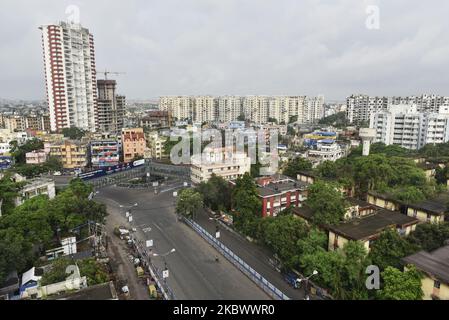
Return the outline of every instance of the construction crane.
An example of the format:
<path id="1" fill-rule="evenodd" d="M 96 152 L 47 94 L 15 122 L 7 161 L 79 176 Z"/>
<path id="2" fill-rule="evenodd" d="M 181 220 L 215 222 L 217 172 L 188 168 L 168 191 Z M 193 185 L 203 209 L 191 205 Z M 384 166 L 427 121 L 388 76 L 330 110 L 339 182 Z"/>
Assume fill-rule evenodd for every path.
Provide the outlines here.
<path id="1" fill-rule="evenodd" d="M 104 71 L 97 71 L 97 73 L 104 74 L 104 79 L 107 80 L 108 80 L 108 76 L 109 74 L 116 75 L 123 75 L 127 73 L 123 72 L 114 72 L 106 70 Z"/>

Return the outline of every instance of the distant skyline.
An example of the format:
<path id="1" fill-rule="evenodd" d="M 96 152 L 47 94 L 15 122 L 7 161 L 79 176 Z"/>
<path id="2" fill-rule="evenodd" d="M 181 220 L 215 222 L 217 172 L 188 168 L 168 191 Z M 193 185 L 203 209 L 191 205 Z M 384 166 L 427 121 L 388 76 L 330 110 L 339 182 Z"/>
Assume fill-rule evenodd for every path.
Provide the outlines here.
<path id="1" fill-rule="evenodd" d="M 41 41 L 39 26 L 67 20 L 66 8 L 72 4 L 80 8 L 80 23 L 94 35 L 97 68 L 127 73 L 114 78 L 118 81 L 118 90 L 130 100 L 151 100 L 163 95 L 324 95 L 327 100 L 343 101 L 349 95 L 359 93 L 384 96 L 432 94 L 449 95 L 449 44 L 446 40 L 449 33 L 449 2 L 440 0 L 421 1 L 413 0 L 303 0 L 239 0 L 216 1 L 212 0 L 131 0 L 127 1 L 107 0 L 80 1 L 28 0 L 2 0 L 0 4 L 0 99 L 29 100 L 45 100 L 45 87 Z M 366 28 L 367 6 L 377 5 L 380 13 L 379 30 Z"/>

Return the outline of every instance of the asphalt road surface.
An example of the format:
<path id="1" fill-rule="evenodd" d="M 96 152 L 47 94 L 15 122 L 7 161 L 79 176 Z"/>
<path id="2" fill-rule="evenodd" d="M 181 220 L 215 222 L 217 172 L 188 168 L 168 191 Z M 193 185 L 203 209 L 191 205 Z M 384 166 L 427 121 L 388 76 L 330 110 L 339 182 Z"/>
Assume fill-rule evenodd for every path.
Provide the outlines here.
<path id="1" fill-rule="evenodd" d="M 153 190 L 144 190 L 110 187 L 101 189 L 95 199 L 106 204 L 111 215 L 124 217 L 126 209 L 119 206 L 131 206 L 136 202 L 138 206 L 130 209 L 133 219 L 132 226 L 138 230 L 138 238 L 145 241 L 150 239 L 154 241 L 153 253 L 163 254 L 175 247 L 176 251 L 165 258 L 159 257 L 152 258 L 152 262 L 159 268 L 163 269 L 165 262 L 170 273 L 167 283 L 174 293 L 176 299 L 191 300 L 264 300 L 271 299 L 257 285 L 223 257 L 194 231 L 182 222 L 178 222 L 174 209 L 175 199 L 172 194 L 175 190 L 168 187 L 162 188 L 169 191 L 160 193 L 156 195 Z M 220 262 L 214 261 L 217 254 L 220 258 Z"/>

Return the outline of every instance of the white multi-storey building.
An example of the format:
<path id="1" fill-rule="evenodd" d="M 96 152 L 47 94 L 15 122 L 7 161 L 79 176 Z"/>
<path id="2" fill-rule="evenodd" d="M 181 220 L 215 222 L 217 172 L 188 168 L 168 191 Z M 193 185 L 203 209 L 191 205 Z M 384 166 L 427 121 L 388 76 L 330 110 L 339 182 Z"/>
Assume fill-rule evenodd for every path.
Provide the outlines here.
<path id="1" fill-rule="evenodd" d="M 204 151 L 204 154 L 200 154 L 192 156 L 191 179 L 194 184 L 198 184 L 202 182 L 207 182 L 213 174 L 229 181 L 234 180 L 242 176 L 246 173 L 249 173 L 251 169 L 251 158 L 246 155 L 245 153 L 237 152 L 232 148 L 209 148 Z"/>
<path id="2" fill-rule="evenodd" d="M 179 121 L 189 119 L 193 119 L 193 98 L 186 96 L 179 96 L 175 97 L 160 97 L 159 108 L 162 111 L 166 111 L 170 113 L 172 118 Z"/>
<path id="3" fill-rule="evenodd" d="M 216 121 L 218 117 L 217 110 L 214 97 L 208 96 L 199 96 L 193 98 L 193 121 L 199 123 L 207 122 L 212 121 Z"/>
<path id="4" fill-rule="evenodd" d="M 97 121 L 97 93 L 94 40 L 88 29 L 84 28 L 79 24 L 61 22 L 58 24 L 41 26 L 45 69 L 46 86 L 51 128 L 52 131 L 60 131 L 64 128 L 76 127 L 90 131 L 95 132 Z"/>
<path id="5" fill-rule="evenodd" d="M 239 116 L 243 115 L 243 98 L 235 96 L 223 96 L 218 98 L 218 121 L 223 122 L 229 122 L 237 120 Z"/>
<path id="6" fill-rule="evenodd" d="M 408 149 L 415 150 L 419 149 L 427 144 L 438 143 L 443 143 L 449 141 L 449 118 L 448 107 L 443 106 L 439 108 L 438 113 L 424 112 L 420 112 L 417 105 L 405 105 L 401 104 L 391 106 L 385 111 L 379 112 L 371 116 L 370 127 L 376 129 L 376 136 L 375 141 L 384 143 L 387 145 L 398 145 Z"/>
<path id="7" fill-rule="evenodd" d="M 220 122 L 226 122 L 235 121 L 242 115 L 248 120 L 256 124 L 267 124 L 269 120 L 274 119 L 279 123 L 288 124 L 295 116 L 299 123 L 307 124 L 316 122 L 324 116 L 324 97 L 290 96 L 249 96 L 245 97 L 227 96 L 220 97 L 202 96 L 196 97 L 161 97 L 159 105 L 160 110 L 170 112 L 172 117 L 178 120 L 191 120 L 198 123 L 219 121 Z"/>
<path id="8" fill-rule="evenodd" d="M 361 123 L 370 121 L 372 115 L 387 110 L 390 106 L 401 105 L 415 105 L 418 112 L 439 113 L 440 107 L 449 107 L 449 97 L 447 97 L 432 95 L 410 96 L 406 97 L 372 97 L 365 95 L 353 95 L 347 98 L 347 117 L 350 123 Z"/>

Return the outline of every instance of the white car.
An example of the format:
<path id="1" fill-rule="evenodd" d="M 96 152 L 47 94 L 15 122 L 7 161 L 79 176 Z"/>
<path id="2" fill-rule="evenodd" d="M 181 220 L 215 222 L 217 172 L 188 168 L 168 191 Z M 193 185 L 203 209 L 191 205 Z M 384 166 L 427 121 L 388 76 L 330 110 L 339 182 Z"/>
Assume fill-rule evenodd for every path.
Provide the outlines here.
<path id="1" fill-rule="evenodd" d="M 53 176 L 54 175 L 55 176 L 62 176 L 62 173 L 60 171 L 54 172 Z"/>

